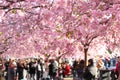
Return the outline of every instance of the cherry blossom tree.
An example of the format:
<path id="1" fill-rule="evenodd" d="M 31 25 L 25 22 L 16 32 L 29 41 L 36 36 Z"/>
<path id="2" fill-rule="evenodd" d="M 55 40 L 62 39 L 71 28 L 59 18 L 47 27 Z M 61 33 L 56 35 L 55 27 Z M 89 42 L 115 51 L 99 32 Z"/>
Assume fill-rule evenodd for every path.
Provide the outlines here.
<path id="1" fill-rule="evenodd" d="M 82 46 L 82 50 L 85 54 L 85 64 L 87 64 L 87 54 L 88 50 L 91 45 L 92 42 L 93 44 L 94 39 L 98 38 L 99 39 L 98 37 L 103 37 L 105 36 L 107 31 L 110 26 L 112 26 L 111 22 L 113 21 L 114 13 L 113 15 L 110 11 L 111 7 L 110 8 L 111 4 L 111 3 L 106 2 L 102 1 L 98 1 L 94 2 L 93 0 L 90 0 L 86 2 L 87 1 L 74 0 L 76 1 L 72 1 L 69 3 L 70 2 L 66 2 L 68 8 L 69 5 L 70 6 L 72 7 L 69 7 L 69 11 L 65 12 L 66 10 L 66 6 L 59 6 L 60 8 L 55 7 L 58 9 L 62 9 L 64 13 L 64 15 L 62 15 L 62 21 L 64 22 L 59 22 L 64 28 L 65 34 L 66 32 L 66 38 L 67 36 L 70 40 L 72 38 L 76 42 L 80 42 Z"/>

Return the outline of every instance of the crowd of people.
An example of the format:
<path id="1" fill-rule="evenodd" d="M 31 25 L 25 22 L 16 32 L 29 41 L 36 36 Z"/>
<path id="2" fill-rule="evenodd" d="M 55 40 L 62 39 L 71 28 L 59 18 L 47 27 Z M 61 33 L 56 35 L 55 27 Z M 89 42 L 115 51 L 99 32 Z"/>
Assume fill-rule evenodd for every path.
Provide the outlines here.
<path id="1" fill-rule="evenodd" d="M 41 58 L 17 59 L 10 59 L 8 60 L 4 59 L 0 59 L 0 80 L 62 80 L 63 78 L 72 76 L 73 78 L 73 80 L 99 80 L 100 74 L 99 70 L 106 69 L 111 66 L 116 66 L 115 70 L 114 68 L 114 73 L 118 76 L 119 76 L 120 70 L 120 57 L 117 58 L 111 59 L 110 60 L 104 59 L 100 59 L 95 62 L 95 60 L 93 59 L 89 59 L 88 62 L 88 66 L 85 67 L 84 62 L 85 64 L 85 61 L 81 59 L 79 60 L 72 60 L 72 65 L 71 62 L 68 60 L 64 60 L 60 62 L 54 59 L 49 59 L 51 60 L 46 59 L 44 60 Z M 115 77 L 118 78 L 120 77 Z M 118 59 L 118 63 L 117 61 Z"/>
<path id="2" fill-rule="evenodd" d="M 70 67 L 67 61 L 59 64 L 58 63 L 56 60 L 52 59 L 48 60 L 44 60 L 41 58 L 37 59 L 35 58 L 32 58 L 28 59 L 17 59 L 19 60 L 14 59 L 4 60 L 0 59 L 0 78 L 1 78 L 0 80 L 3 80 L 3 78 L 6 80 L 44 80 L 48 79 L 52 80 L 56 80 L 57 76 L 62 76 L 64 77 L 69 75 L 70 73 Z"/>

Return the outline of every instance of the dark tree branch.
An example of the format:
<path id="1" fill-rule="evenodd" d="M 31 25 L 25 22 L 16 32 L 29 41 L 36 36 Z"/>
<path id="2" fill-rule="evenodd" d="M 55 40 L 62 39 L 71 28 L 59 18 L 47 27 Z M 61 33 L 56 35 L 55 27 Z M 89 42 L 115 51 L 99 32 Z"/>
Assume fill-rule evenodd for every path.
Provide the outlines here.
<path id="1" fill-rule="evenodd" d="M 17 0 L 16 2 L 13 0 L 5 0 L 8 2 L 13 3 L 25 1 L 26 0 Z"/>
<path id="2" fill-rule="evenodd" d="M 90 44 L 93 40 L 94 39 L 98 37 L 98 35 L 97 35 L 93 36 L 93 37 L 89 39 L 88 44 Z"/>
<path id="3" fill-rule="evenodd" d="M 12 4 L 19 2 L 26 1 L 24 0 L 17 0 L 16 2 L 12 0 L 6 0 L 7 3 L 8 1 L 8 5 L 2 5 L 1 4 L 0 9 L 9 9 Z"/>
<path id="4" fill-rule="evenodd" d="M 0 6 L 0 10 L 1 9 L 5 10 L 3 9 L 9 9 L 10 5 L 5 5 L 7 6 Z"/>

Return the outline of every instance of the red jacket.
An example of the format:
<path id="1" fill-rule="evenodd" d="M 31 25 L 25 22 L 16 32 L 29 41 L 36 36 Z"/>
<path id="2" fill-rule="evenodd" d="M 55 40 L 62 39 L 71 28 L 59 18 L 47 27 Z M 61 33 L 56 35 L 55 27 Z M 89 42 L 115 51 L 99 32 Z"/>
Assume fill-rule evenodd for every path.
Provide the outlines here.
<path id="1" fill-rule="evenodd" d="M 115 73 L 116 72 L 118 72 L 120 75 L 120 63 L 119 61 L 116 65 Z"/>
<path id="2" fill-rule="evenodd" d="M 66 65 L 65 70 L 65 75 L 69 75 L 70 73 L 70 66 L 68 65 Z"/>

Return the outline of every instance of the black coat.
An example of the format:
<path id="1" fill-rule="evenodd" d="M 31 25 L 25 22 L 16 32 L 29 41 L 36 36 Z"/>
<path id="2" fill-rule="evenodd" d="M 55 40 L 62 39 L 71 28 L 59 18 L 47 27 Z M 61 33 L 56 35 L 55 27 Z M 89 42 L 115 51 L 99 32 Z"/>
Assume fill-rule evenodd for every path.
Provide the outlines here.
<path id="1" fill-rule="evenodd" d="M 56 74 L 56 70 L 57 72 L 55 64 L 53 61 L 49 66 L 49 75 L 51 76 L 55 76 Z"/>
<path id="2" fill-rule="evenodd" d="M 23 71 L 24 67 L 23 64 L 19 64 L 18 62 L 17 67 L 18 79 L 21 80 L 19 79 L 23 79 Z"/>
<path id="3" fill-rule="evenodd" d="M 29 65 L 29 73 L 31 74 L 35 74 L 36 70 L 36 66 L 33 66 L 36 64 L 34 62 L 30 62 Z"/>

